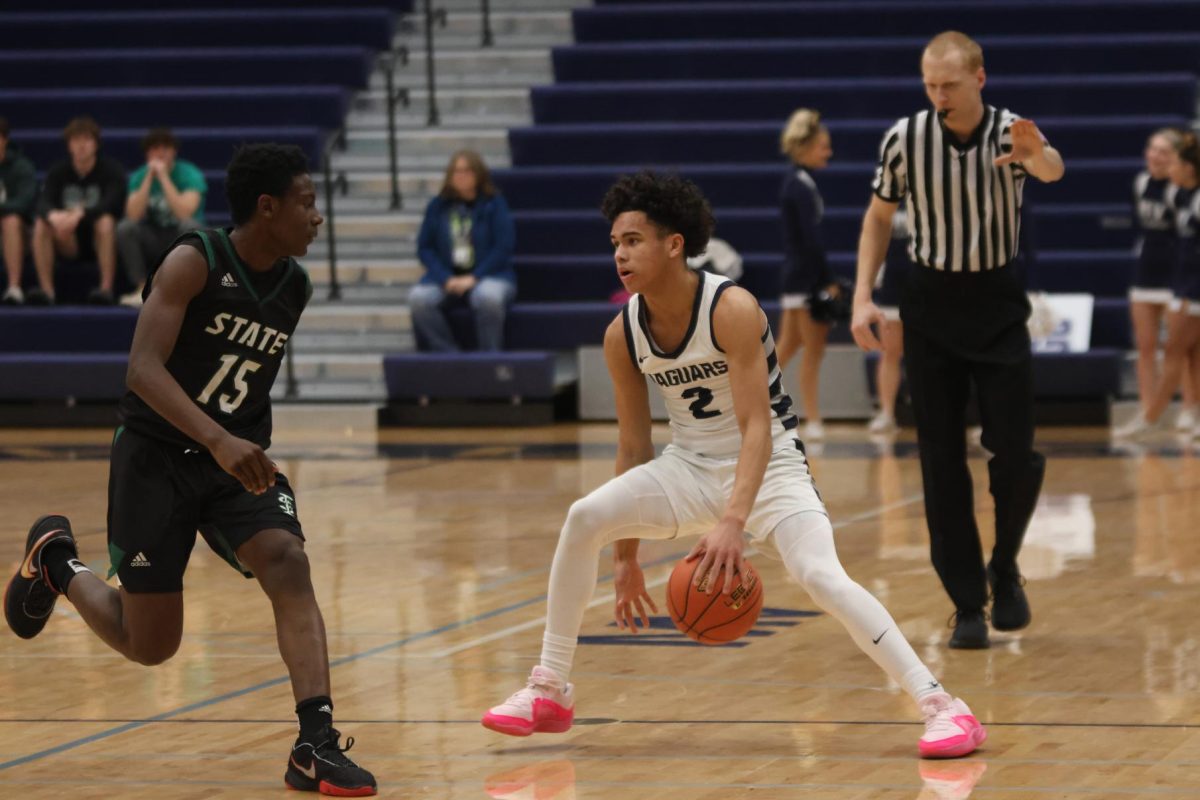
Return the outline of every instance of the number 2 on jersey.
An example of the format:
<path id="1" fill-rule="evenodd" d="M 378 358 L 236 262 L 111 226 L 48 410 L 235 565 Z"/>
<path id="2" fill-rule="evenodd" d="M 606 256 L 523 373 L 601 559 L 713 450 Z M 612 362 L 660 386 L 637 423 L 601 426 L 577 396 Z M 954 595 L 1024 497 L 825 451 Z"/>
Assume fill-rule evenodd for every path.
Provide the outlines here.
<path id="1" fill-rule="evenodd" d="M 695 386 L 684 391 L 681 395 L 681 399 L 695 399 L 688 408 L 696 419 L 707 419 L 720 416 L 721 412 L 716 410 L 709 410 L 705 408 L 715 399 L 712 391 L 705 387 Z"/>
<path id="2" fill-rule="evenodd" d="M 258 362 L 247 359 L 242 362 L 233 379 L 234 387 L 237 391 L 236 395 L 232 397 L 228 394 L 220 394 L 217 399 L 220 410 L 228 414 L 234 413 L 243 402 L 250 390 L 246 380 L 247 374 L 257 371 L 262 365 Z M 220 357 L 222 364 L 197 398 L 197 402 L 202 405 L 207 405 L 213 395 L 237 363 L 240 357 L 234 354 L 227 354 Z"/>

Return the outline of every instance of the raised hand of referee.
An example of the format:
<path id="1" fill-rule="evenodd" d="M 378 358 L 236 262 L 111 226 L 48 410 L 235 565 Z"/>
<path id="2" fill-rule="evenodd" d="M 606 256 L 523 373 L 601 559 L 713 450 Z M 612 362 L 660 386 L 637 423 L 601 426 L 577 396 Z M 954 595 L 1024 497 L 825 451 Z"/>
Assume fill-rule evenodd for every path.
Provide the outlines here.
<path id="1" fill-rule="evenodd" d="M 1007 154 L 994 159 L 994 166 L 1002 166 L 1013 163 L 1023 163 L 1037 159 L 1044 155 L 1045 149 L 1045 140 L 1033 121 L 1026 119 L 1018 119 L 1011 124 L 1012 150 Z"/>

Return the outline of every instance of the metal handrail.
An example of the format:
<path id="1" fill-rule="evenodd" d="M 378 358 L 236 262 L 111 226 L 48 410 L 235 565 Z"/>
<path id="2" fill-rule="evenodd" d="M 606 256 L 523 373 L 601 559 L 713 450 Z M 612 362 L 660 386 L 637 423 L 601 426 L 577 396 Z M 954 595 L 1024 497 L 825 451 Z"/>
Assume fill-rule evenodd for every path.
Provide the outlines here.
<path id="1" fill-rule="evenodd" d="M 433 27 L 435 18 L 443 28 L 447 23 L 447 15 L 444 9 L 432 10 L 432 0 L 424 0 L 426 64 L 428 99 L 429 104 L 427 126 L 435 126 L 440 124 L 440 114 L 437 106 L 436 95 L 436 82 L 434 60 L 434 50 Z"/>
<path id="2" fill-rule="evenodd" d="M 490 12 L 490 4 L 489 0 L 482 0 L 482 36 L 481 47 L 491 47 L 494 43 L 493 32 L 491 27 Z"/>
<path id="3" fill-rule="evenodd" d="M 396 139 L 396 105 L 398 100 L 406 109 L 411 103 L 409 91 L 406 87 L 396 90 L 394 84 L 395 61 L 399 60 L 402 67 L 409 63 L 409 50 L 402 45 L 383 55 L 378 62 L 384 71 L 386 100 L 390 183 L 391 191 L 390 208 L 396 210 L 402 208 L 402 198 L 399 181 L 399 172 Z"/>
<path id="4" fill-rule="evenodd" d="M 327 229 L 330 279 L 329 300 L 340 300 L 341 294 L 337 271 L 334 188 L 338 188 L 343 196 L 348 192 L 348 181 L 344 172 L 339 172 L 335 178 L 332 169 L 332 156 L 334 150 L 346 150 L 346 132 L 344 127 L 337 130 L 329 139 L 324 149 L 323 156 L 326 229 Z"/>
<path id="5" fill-rule="evenodd" d="M 289 341 L 285 347 L 286 357 L 285 361 L 286 371 L 285 399 L 296 399 L 299 393 L 297 379 L 296 379 L 293 353 L 295 348 L 294 341 Z"/>

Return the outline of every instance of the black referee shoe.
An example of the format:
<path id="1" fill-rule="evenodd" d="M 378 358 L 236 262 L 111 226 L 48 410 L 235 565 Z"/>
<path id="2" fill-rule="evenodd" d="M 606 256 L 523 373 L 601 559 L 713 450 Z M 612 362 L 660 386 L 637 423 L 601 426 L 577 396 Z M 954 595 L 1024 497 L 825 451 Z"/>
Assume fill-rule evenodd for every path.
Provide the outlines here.
<path id="1" fill-rule="evenodd" d="M 949 647 L 955 649 L 986 649 L 990 647 L 987 621 L 986 617 L 982 611 L 958 611 L 951 617 L 954 627 L 954 631 L 948 643 Z"/>
<path id="2" fill-rule="evenodd" d="M 991 616 L 992 626 L 998 631 L 1015 631 L 1027 627 L 1031 621 L 1031 611 L 1023 588 L 1025 581 L 1017 570 L 999 572 L 990 563 L 987 569 L 988 580 L 991 587 L 993 604 Z"/>
<path id="3" fill-rule="evenodd" d="M 285 775 L 285 782 L 289 788 L 303 791 L 318 792 L 322 795 L 340 797 L 355 797 L 372 796 L 377 793 L 376 782 L 372 774 L 357 765 L 344 754 L 353 746 L 354 737 L 347 738 L 347 746 L 343 749 L 338 746 L 339 732 L 331 727 L 327 727 L 316 744 L 302 741 L 298 739 L 292 750 Z"/>
<path id="4" fill-rule="evenodd" d="M 51 585 L 42 562 L 42 554 L 47 545 L 68 546 L 74 559 L 78 556 L 75 543 L 68 518 L 60 515 L 48 515 L 40 518 L 33 525 L 28 534 L 24 559 L 19 568 L 6 587 L 4 599 L 5 618 L 10 628 L 21 638 L 30 639 L 42 632 L 52 611 L 59 593 Z"/>

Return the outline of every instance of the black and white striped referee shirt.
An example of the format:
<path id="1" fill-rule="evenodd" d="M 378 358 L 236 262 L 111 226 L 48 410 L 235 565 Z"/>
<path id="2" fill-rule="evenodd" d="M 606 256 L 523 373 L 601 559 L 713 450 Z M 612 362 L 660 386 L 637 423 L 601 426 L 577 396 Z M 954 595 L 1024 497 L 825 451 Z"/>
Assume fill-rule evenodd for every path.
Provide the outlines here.
<path id="1" fill-rule="evenodd" d="M 995 158 L 1012 151 L 1011 126 L 1020 117 L 1007 110 L 985 105 L 983 120 L 967 142 L 961 142 L 945 128 L 933 110 L 925 110 L 897 121 L 885 135 L 872 188 L 876 195 L 888 202 L 907 201 L 908 251 L 910 259 L 921 266 L 956 272 L 989 270 L 1009 264 L 1017 254 L 1022 196 L 1026 172 L 1018 162 L 999 167 L 992 165 Z"/>

